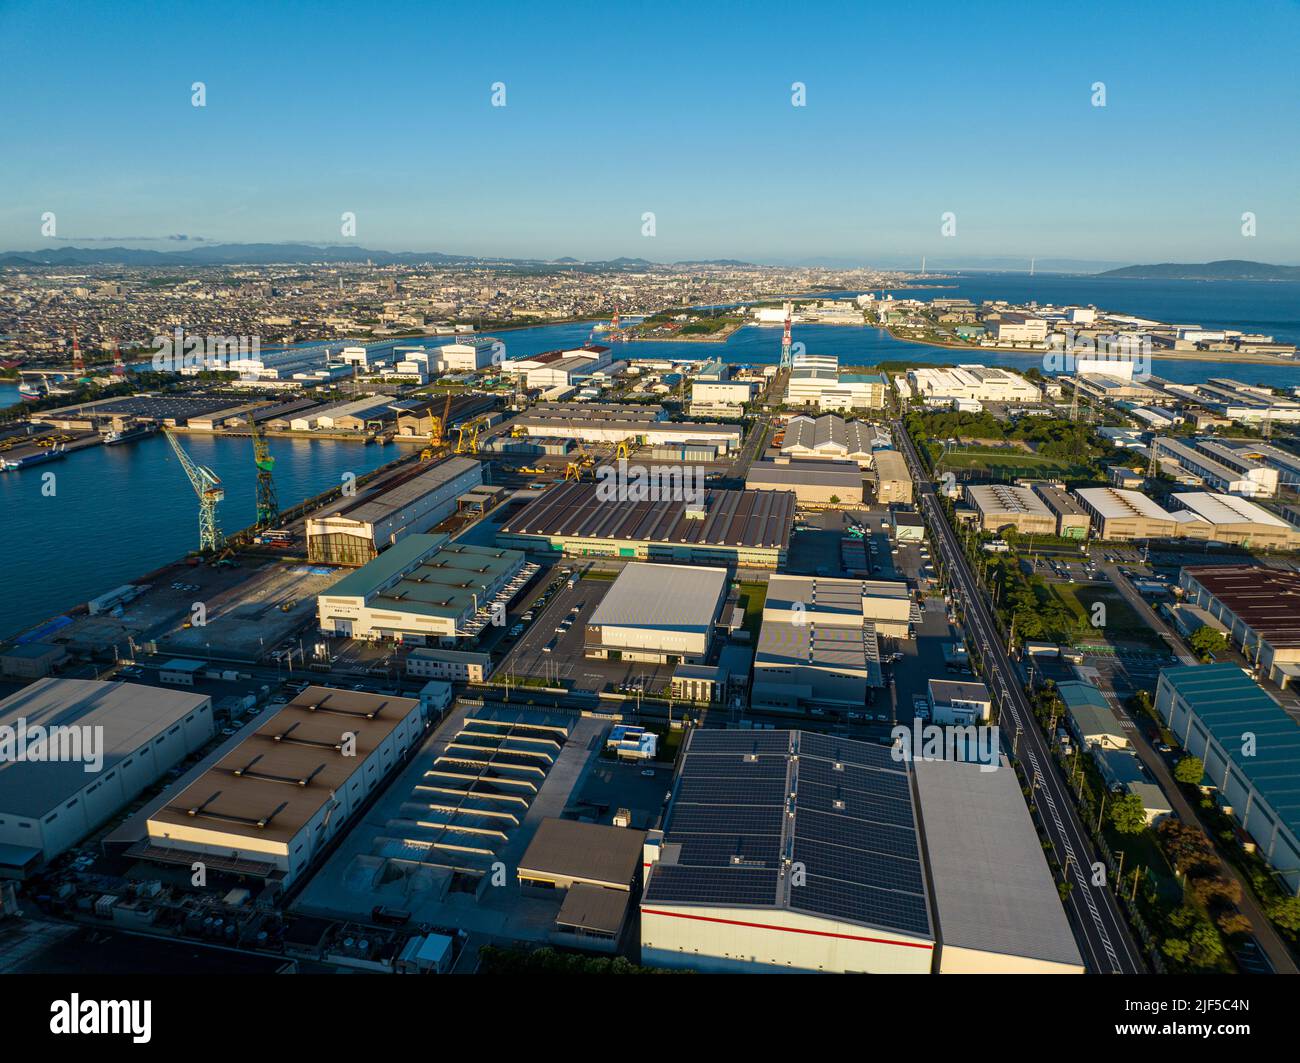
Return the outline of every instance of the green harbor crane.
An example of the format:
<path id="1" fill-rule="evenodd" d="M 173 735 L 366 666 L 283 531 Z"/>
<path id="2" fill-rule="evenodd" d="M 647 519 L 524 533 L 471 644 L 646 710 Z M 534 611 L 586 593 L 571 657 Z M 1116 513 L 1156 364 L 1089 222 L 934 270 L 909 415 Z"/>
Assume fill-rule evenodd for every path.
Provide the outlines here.
<path id="1" fill-rule="evenodd" d="M 194 462 L 171 431 L 164 427 L 163 432 L 181 464 L 199 500 L 199 518 L 200 550 L 215 552 L 220 549 L 224 541 L 217 517 L 216 507 L 224 498 L 224 491 L 219 477 L 210 469 Z"/>
<path id="2" fill-rule="evenodd" d="M 276 523 L 279 515 L 278 501 L 273 480 L 273 470 L 275 459 L 270 455 L 268 441 L 259 429 L 253 413 L 249 413 L 249 421 L 254 450 L 254 463 L 257 469 L 256 496 L 256 527 L 261 528 L 268 528 Z"/>

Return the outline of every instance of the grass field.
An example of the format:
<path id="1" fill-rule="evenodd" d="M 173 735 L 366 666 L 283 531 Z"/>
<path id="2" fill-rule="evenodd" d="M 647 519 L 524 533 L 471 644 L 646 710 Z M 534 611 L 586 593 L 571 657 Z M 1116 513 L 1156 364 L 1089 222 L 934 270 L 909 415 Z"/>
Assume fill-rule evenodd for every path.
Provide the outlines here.
<path id="1" fill-rule="evenodd" d="M 767 583 L 760 581 L 741 581 L 739 585 L 739 590 L 744 599 L 744 605 L 745 613 L 743 626 L 750 634 L 752 640 L 757 643 L 767 591 Z"/>
<path id="2" fill-rule="evenodd" d="M 1011 478 L 1050 475 L 1072 479 L 1086 478 L 1093 474 L 1087 466 L 1042 456 L 1028 451 L 1011 448 L 972 447 L 951 449 L 936 465 L 937 472 L 945 469 L 979 471 L 996 478 Z"/>
<path id="3" fill-rule="evenodd" d="M 1077 619 L 1080 627 L 1110 641 L 1133 642 L 1162 645 L 1155 633 L 1117 591 L 1110 587 L 1062 583 L 1054 583 L 1049 586 L 1056 597 Z M 1093 624 L 1094 607 L 1098 602 L 1104 606 L 1104 623 L 1097 628 Z"/>

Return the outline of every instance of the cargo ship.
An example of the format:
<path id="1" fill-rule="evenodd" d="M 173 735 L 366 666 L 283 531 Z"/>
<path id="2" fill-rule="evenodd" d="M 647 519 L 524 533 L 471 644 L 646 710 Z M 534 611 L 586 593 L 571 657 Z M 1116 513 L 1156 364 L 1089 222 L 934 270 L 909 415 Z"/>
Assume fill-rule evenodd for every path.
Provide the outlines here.
<path id="1" fill-rule="evenodd" d="M 15 471 L 63 458 L 67 452 L 62 444 L 61 444 L 16 458 L 5 457 L 0 459 L 0 471 Z"/>
<path id="2" fill-rule="evenodd" d="M 157 426 L 150 424 L 138 424 L 128 428 L 112 430 L 103 435 L 103 444 L 109 446 L 119 445 L 154 434 L 157 430 Z"/>

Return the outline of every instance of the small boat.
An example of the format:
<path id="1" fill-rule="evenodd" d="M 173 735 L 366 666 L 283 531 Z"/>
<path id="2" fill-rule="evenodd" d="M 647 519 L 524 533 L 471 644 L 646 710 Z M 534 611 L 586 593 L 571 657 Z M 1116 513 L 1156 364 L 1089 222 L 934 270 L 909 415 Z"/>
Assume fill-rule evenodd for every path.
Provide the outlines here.
<path id="1" fill-rule="evenodd" d="M 58 445 L 16 458 L 6 458 L 0 459 L 0 471 L 16 471 L 36 465 L 63 458 L 67 454 L 62 443 Z"/>

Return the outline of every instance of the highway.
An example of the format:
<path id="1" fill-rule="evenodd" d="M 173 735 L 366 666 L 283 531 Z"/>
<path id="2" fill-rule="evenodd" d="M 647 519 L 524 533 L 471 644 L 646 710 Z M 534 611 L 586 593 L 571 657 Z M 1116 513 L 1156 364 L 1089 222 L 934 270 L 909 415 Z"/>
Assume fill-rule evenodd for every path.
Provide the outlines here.
<path id="1" fill-rule="evenodd" d="M 1036 792 L 1033 803 L 1039 808 L 1040 820 L 1072 887 L 1065 902 L 1086 967 L 1093 973 L 1134 974 L 1146 972 L 1145 964 L 1129 933 L 1117 901 L 1108 888 L 1091 884 L 1093 862 L 1100 860 L 1075 811 L 1072 798 L 1053 761 L 1047 741 L 1035 719 L 1020 679 L 955 535 L 946 520 L 935 491 L 901 422 L 892 423 L 898 446 L 908 462 L 916 486 L 919 507 L 931 530 L 932 544 L 944 566 L 948 584 L 964 607 L 968 639 L 978 646 L 984 665 L 985 679 L 998 706 L 1007 749 L 1014 750 Z"/>

